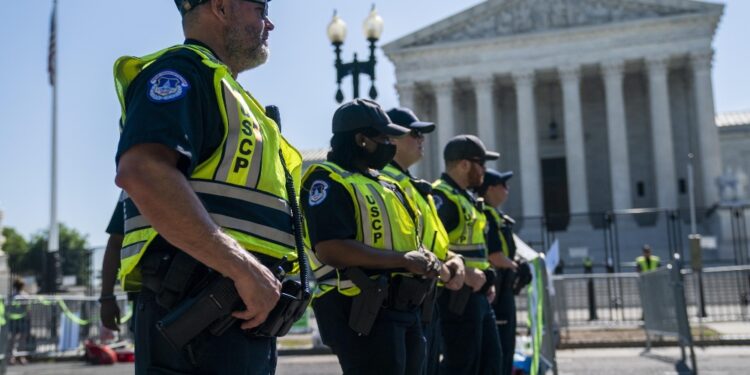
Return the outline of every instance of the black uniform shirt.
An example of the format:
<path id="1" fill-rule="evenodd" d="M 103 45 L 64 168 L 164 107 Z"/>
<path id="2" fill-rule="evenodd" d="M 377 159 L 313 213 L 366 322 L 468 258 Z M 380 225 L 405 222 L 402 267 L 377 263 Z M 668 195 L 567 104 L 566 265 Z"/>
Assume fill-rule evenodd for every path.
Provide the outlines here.
<path id="1" fill-rule="evenodd" d="M 106 232 L 111 235 L 115 234 L 124 235 L 124 218 L 123 207 L 122 203 L 118 201 L 115 207 L 114 211 L 107 227 Z"/>
<path id="2" fill-rule="evenodd" d="M 500 237 L 501 233 L 499 227 L 499 223 L 497 223 L 493 215 L 488 212 L 484 212 L 487 219 L 487 223 L 488 229 L 486 236 L 486 242 L 489 255 L 496 252 L 502 252 L 502 241 Z"/>
<path id="3" fill-rule="evenodd" d="M 155 143 L 164 145 L 177 151 L 181 156 L 177 167 L 188 177 L 202 161 L 207 160 L 221 142 L 223 137 L 223 127 L 215 91 L 213 85 L 213 70 L 201 62 L 201 58 L 192 51 L 181 49 L 167 53 L 142 71 L 129 86 L 125 97 L 126 107 L 126 114 L 116 156 L 116 163 L 127 150 L 138 144 Z M 206 46 L 197 41 L 188 39 L 184 43 Z"/>

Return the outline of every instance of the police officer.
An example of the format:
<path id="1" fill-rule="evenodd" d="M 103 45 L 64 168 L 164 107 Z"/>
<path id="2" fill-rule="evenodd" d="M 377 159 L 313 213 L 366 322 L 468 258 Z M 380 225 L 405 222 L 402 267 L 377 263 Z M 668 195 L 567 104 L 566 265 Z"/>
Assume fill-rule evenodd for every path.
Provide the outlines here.
<path id="1" fill-rule="evenodd" d="M 652 250 L 650 245 L 644 244 L 642 248 L 642 255 L 636 258 L 636 267 L 638 273 L 649 272 L 658 269 L 660 266 L 660 259 L 658 256 L 652 255 Z"/>
<path id="2" fill-rule="evenodd" d="M 516 316 L 515 299 L 513 289 L 515 272 L 519 266 L 514 262 L 516 249 L 512 228 L 514 223 L 513 219 L 499 210 L 508 198 L 509 193 L 507 182 L 513 175 L 513 171 L 499 172 L 489 168 L 485 173 L 483 185 L 476 191 L 484 198 L 485 206 L 485 214 L 488 223 L 487 246 L 489 254 L 488 258 L 492 266 L 496 269 L 497 275 L 495 284 L 496 288 L 496 297 L 492 305 L 495 314 L 497 327 L 503 353 L 502 374 L 508 375 L 512 374 L 513 355 L 515 350 Z"/>
<path id="3" fill-rule="evenodd" d="M 125 233 L 121 254 L 120 277 L 125 290 L 140 290 L 135 326 L 136 373 L 182 373 L 267 374 L 276 371 L 276 340 L 271 338 L 246 335 L 244 331 L 262 324 L 280 297 L 280 282 L 267 266 L 277 263 L 284 257 L 296 259 L 290 204 L 295 198 L 287 194 L 285 173 L 298 181 L 302 157 L 281 136 L 276 123 L 267 117 L 262 107 L 236 80 L 238 74 L 263 64 L 268 56 L 268 34 L 275 28 L 268 17 L 267 0 L 174 0 L 182 16 L 185 43 L 140 58 L 122 57 L 115 64 L 116 87 L 122 110 L 122 131 L 116 156 L 117 168 L 116 182 L 128 195 L 124 201 Z M 230 278 L 246 308 L 232 314 L 241 321 L 219 336 L 206 333 L 182 351 L 172 348 L 157 330 L 155 324 L 168 313 L 174 299 L 161 298 L 175 295 L 170 283 L 180 281 L 179 292 L 193 294 L 200 291 L 191 276 L 214 272 Z M 170 272 L 176 259 L 193 259 L 200 263 L 191 273 Z M 169 266 L 160 262 L 174 258 Z"/>
<path id="4" fill-rule="evenodd" d="M 465 269 L 462 258 L 448 250 L 449 237 L 439 218 L 432 194 L 432 185 L 425 181 L 417 179 L 410 174 L 409 168 L 420 160 L 423 156 L 423 143 L 426 135 L 434 131 L 435 123 L 420 121 L 411 109 L 405 108 L 394 108 L 388 111 L 388 115 L 394 123 L 411 130 L 407 136 L 393 138 L 391 142 L 396 145 L 397 150 L 393 161 L 383 169 L 382 173 L 397 181 L 401 187 L 413 201 L 420 211 L 423 223 L 422 238 L 422 243 L 441 260 L 445 262 L 446 269 L 442 270 L 441 279 L 447 281 L 439 283 L 436 295 L 441 294 L 444 286 L 450 290 L 458 290 L 463 286 L 463 282 Z M 440 332 L 439 313 L 436 303 L 425 307 L 423 318 L 423 329 L 427 347 L 424 374 L 437 374 L 442 336 Z"/>
<path id="5" fill-rule="evenodd" d="M 481 140 L 473 135 L 459 135 L 449 140 L 444 150 L 446 170 L 434 184 L 435 202 L 440 217 L 449 235 L 450 249 L 464 257 L 466 264 L 465 289 L 457 292 L 443 293 L 439 298 L 439 303 L 445 347 L 441 370 L 441 374 L 500 374 L 502 356 L 493 312 L 489 301 L 494 298 L 494 273 L 488 260 L 486 239 L 487 223 L 481 199 L 477 199 L 470 190 L 479 188 L 483 181 L 486 161 L 499 159 L 499 153 L 487 151 Z"/>
<path id="6" fill-rule="evenodd" d="M 425 349 L 420 320 L 420 305 L 428 289 L 419 294 L 420 285 L 428 286 L 433 282 L 422 277 L 434 278 L 442 267 L 434 255 L 420 247 L 419 213 L 396 183 L 382 177 L 378 172 L 392 160 L 397 150 L 388 137 L 406 135 L 410 130 L 393 123 L 378 104 L 367 99 L 357 99 L 341 106 L 333 115 L 331 149 L 326 162 L 312 165 L 305 174 L 301 196 L 302 205 L 314 256 L 310 259 L 318 285 L 313 305 L 322 340 L 337 356 L 344 374 L 419 374 L 422 368 Z"/>

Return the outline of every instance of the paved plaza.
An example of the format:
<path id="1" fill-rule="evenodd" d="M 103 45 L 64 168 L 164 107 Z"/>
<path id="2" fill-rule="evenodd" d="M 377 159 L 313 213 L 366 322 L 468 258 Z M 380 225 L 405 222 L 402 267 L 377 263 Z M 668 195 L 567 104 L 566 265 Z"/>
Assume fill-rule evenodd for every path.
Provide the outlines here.
<path id="1" fill-rule="evenodd" d="M 647 354 L 642 354 L 642 349 L 631 348 L 627 349 L 594 349 L 558 351 L 559 375 L 606 375 L 610 374 L 627 375 L 670 375 L 687 374 L 679 363 L 679 350 L 675 348 L 658 348 Z M 712 347 L 705 349 L 696 348 L 699 372 L 702 375 L 744 374 L 750 366 L 750 346 L 731 346 L 729 347 Z M 9 367 L 7 374 L 12 375 L 79 375 L 124 375 L 133 373 L 133 367 L 130 363 L 111 366 L 91 366 L 78 362 L 63 362 Z M 313 356 L 281 356 L 277 375 L 332 375 L 341 373 L 335 357 L 331 355 L 317 355 Z"/>

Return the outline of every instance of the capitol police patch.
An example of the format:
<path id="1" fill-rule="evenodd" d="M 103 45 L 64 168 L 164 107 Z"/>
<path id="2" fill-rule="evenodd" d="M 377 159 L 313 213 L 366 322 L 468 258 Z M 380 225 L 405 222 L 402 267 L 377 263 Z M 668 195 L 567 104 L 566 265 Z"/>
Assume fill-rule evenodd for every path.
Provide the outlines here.
<path id="1" fill-rule="evenodd" d="M 158 73 L 148 81 L 148 95 L 150 100 L 157 103 L 163 103 L 173 101 L 184 97 L 190 87 L 189 83 L 183 76 L 176 72 L 171 70 L 165 70 Z"/>
<path id="2" fill-rule="evenodd" d="M 433 199 L 436 207 L 438 209 L 440 209 L 444 202 L 443 201 L 442 197 L 441 197 L 437 195 L 433 195 Z"/>
<path id="3" fill-rule="evenodd" d="M 327 182 L 320 180 L 315 180 L 311 186 L 308 200 L 310 206 L 314 206 L 322 203 L 326 199 L 327 195 L 327 190 L 329 186 Z"/>

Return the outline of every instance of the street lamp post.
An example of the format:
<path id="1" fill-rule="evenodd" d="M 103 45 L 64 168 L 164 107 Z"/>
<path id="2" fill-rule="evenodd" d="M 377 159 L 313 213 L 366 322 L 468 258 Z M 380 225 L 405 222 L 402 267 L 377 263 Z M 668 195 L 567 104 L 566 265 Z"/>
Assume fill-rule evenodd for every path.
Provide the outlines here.
<path id="1" fill-rule="evenodd" d="M 383 20 L 377 12 L 374 5 L 371 10 L 363 25 L 363 30 L 366 38 L 369 42 L 370 56 L 367 61 L 359 61 L 355 52 L 352 62 L 344 63 L 341 58 L 341 47 L 343 44 L 347 34 L 346 23 L 334 12 L 333 18 L 328 27 L 327 33 L 328 37 L 335 49 L 335 66 L 337 74 L 337 90 L 335 98 L 338 103 L 343 102 L 344 97 L 341 87 L 341 81 L 348 75 L 352 75 L 353 91 L 353 98 L 359 98 L 359 77 L 361 73 L 369 76 L 371 80 L 371 87 L 369 91 L 369 98 L 376 99 L 378 94 L 374 84 L 375 80 L 375 73 L 376 59 L 375 55 L 376 43 L 381 37 L 383 30 Z"/>

